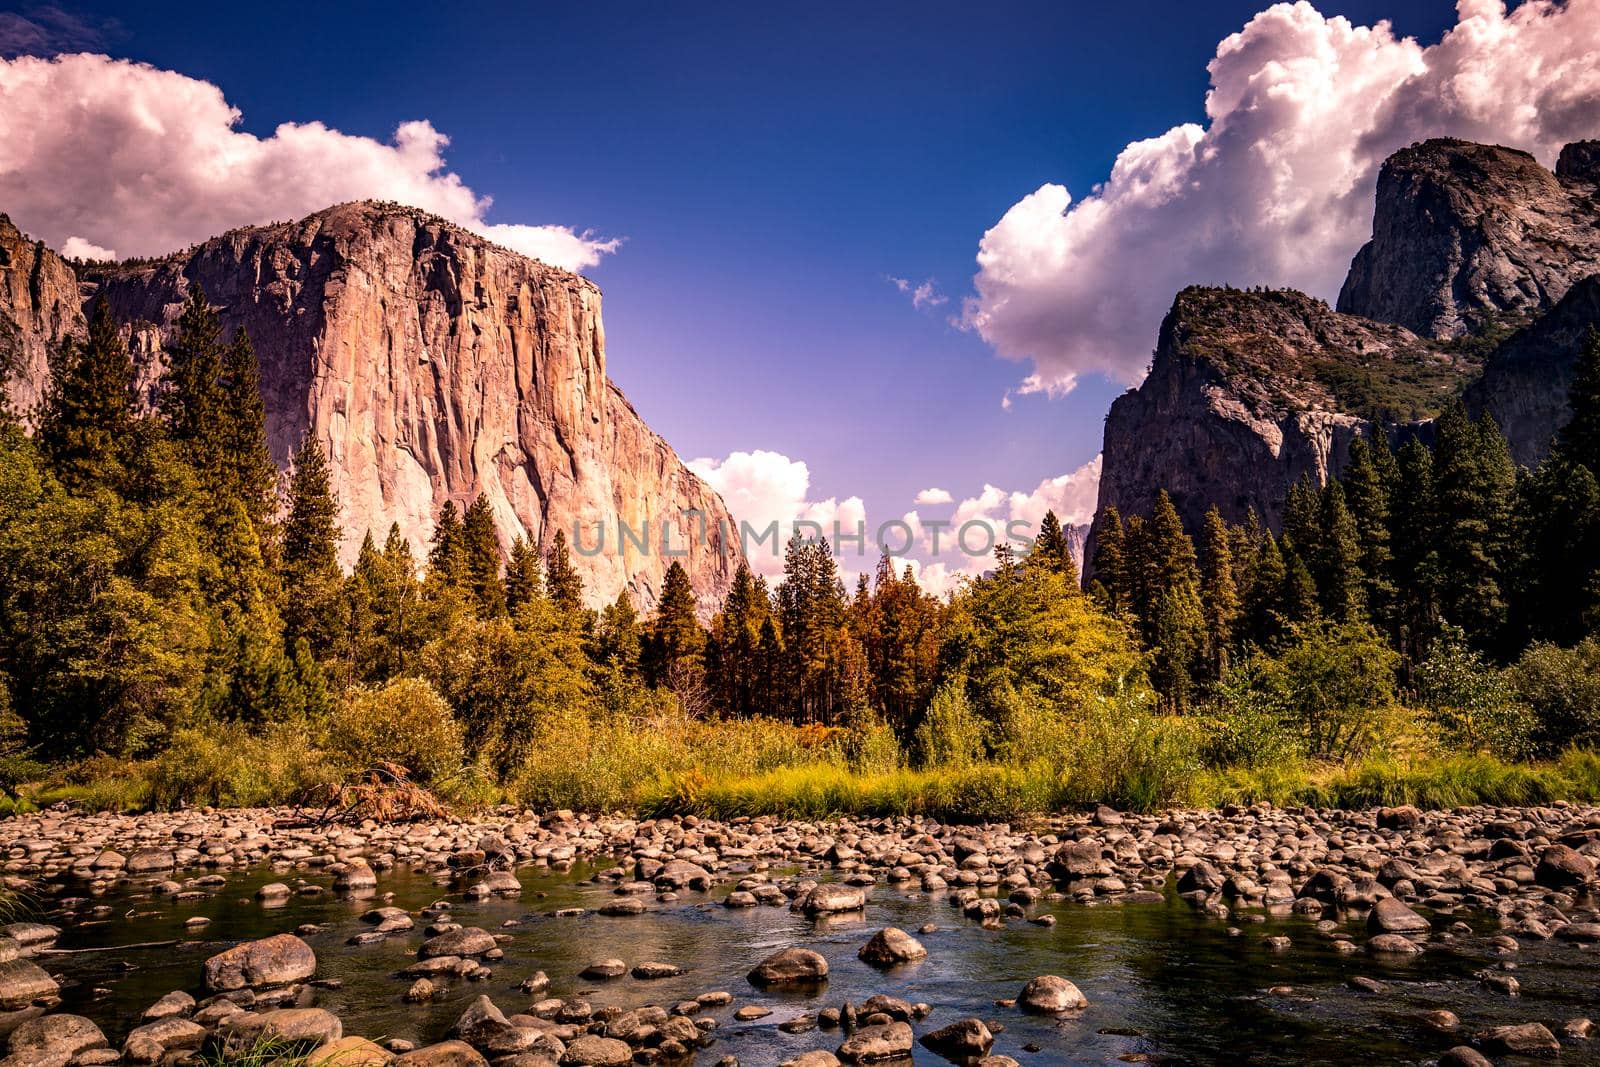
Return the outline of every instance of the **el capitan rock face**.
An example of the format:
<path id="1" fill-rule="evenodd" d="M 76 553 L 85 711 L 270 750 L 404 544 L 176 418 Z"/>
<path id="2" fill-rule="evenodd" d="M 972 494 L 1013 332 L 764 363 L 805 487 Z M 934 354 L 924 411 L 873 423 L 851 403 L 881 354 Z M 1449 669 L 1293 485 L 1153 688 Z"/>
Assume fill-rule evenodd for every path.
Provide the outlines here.
<path id="1" fill-rule="evenodd" d="M 1554 306 L 1574 283 L 1594 272 L 1600 259 L 1600 229 L 1595 197 L 1600 171 L 1600 144 L 1581 142 L 1566 146 L 1553 173 L 1524 151 L 1445 138 L 1425 141 L 1393 154 L 1383 165 L 1378 181 L 1373 238 L 1356 254 L 1338 300 L 1339 311 L 1402 325 L 1419 334 L 1444 339 L 1477 332 L 1494 317 L 1517 325 Z"/>
<path id="2" fill-rule="evenodd" d="M 339 205 L 295 222 L 240 229 L 152 263 L 86 272 L 85 297 L 97 287 L 119 321 L 130 325 L 132 349 L 148 379 L 192 281 L 199 281 L 229 334 L 240 325 L 250 334 L 260 363 L 270 448 L 282 467 L 308 431 L 325 447 L 346 533 L 342 558 L 350 564 L 367 530 L 381 542 L 391 522 L 423 549 L 446 499 L 462 510 L 481 490 L 490 501 L 503 548 L 519 534 L 546 546 L 559 528 L 573 542 L 575 520 L 583 526 L 582 545 L 594 548 L 597 522 L 607 527 L 603 554 L 572 553 L 591 603 L 608 602 L 627 589 L 641 607 L 651 608 L 670 562 L 682 562 L 704 607 L 722 596 L 738 561 L 737 545 L 722 552 L 717 523 L 737 530 L 723 503 L 641 419 L 607 375 L 600 291 L 590 281 L 509 251 L 426 213 L 397 205 L 360 202 Z M 639 531 L 649 521 L 651 550 L 618 544 L 618 520 Z M 661 552 L 662 521 L 674 526 L 672 557 Z M 42 383 L 43 362 L 35 361 L 29 376 Z"/>

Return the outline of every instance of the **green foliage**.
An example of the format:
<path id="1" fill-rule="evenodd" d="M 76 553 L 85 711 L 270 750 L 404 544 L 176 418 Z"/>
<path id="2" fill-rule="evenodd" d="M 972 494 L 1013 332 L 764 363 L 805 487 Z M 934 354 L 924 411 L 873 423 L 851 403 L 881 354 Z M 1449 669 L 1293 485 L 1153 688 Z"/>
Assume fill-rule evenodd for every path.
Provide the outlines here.
<path id="1" fill-rule="evenodd" d="M 485 762 L 504 780 L 520 767 L 545 724 L 588 705 L 591 693 L 584 633 L 579 620 L 563 613 L 549 600 L 523 606 L 515 620 L 462 618 L 425 648 L 421 657 L 422 672 L 456 712 L 469 740 L 470 755 Z"/>
<path id="2" fill-rule="evenodd" d="M 329 728 L 329 751 L 345 765 L 357 770 L 379 763 L 391 763 L 406 768 L 412 780 L 424 785 L 437 785 L 460 772 L 465 755 L 462 731 L 449 705 L 425 679 L 398 678 L 376 689 L 356 688 L 346 695 Z"/>
<path id="3" fill-rule="evenodd" d="M 969 767 L 981 761 L 985 753 L 987 724 L 969 705 L 964 679 L 956 676 L 937 691 L 914 735 L 914 750 L 918 766 L 925 769 L 938 768 Z"/>
<path id="4" fill-rule="evenodd" d="M 1447 627 L 1433 645 L 1426 660 L 1418 666 L 1416 682 L 1418 698 L 1437 723 L 1446 744 L 1463 752 L 1484 753 L 1512 761 L 1530 754 L 1536 723 L 1531 709 L 1519 699 L 1506 672 L 1489 664 L 1481 654 L 1468 646 L 1464 633 L 1457 627 Z"/>
<path id="5" fill-rule="evenodd" d="M 1202 746 L 1202 756 L 1208 765 L 1221 768 L 1243 768 L 1253 770 L 1294 764 L 1303 757 L 1304 741 L 1287 716 L 1288 708 L 1271 660 L 1256 655 L 1245 659 L 1223 676 L 1205 710 Z"/>
<path id="6" fill-rule="evenodd" d="M 1306 753 L 1315 758 L 1346 759 L 1370 751 L 1378 741 L 1384 713 L 1395 701 L 1395 672 L 1399 659 L 1373 627 L 1365 622 L 1343 623 L 1322 620 L 1294 626 L 1277 657 L 1257 653 L 1246 668 L 1257 705 L 1263 713 L 1275 711 L 1280 721 L 1295 723 L 1302 732 Z"/>
<path id="7" fill-rule="evenodd" d="M 1600 743 L 1600 636 L 1590 636 L 1568 650 L 1544 641 L 1530 645 L 1510 671 L 1510 683 L 1516 697 L 1532 709 L 1537 722 L 1533 744 L 1537 752 L 1548 755 L 1572 745 L 1593 746 Z"/>
<path id="8" fill-rule="evenodd" d="M 65 484 L 75 489 L 109 484 L 122 474 L 122 464 L 134 418 L 132 406 L 133 366 L 103 297 L 94 302 L 87 339 L 82 344 L 69 338 L 51 361 L 51 374 L 38 417 L 37 443 L 56 475 Z"/>
<path id="9" fill-rule="evenodd" d="M 1016 566 L 1003 559 L 993 574 L 974 581 L 952 599 L 940 660 L 944 678 L 965 677 L 972 709 L 990 724 L 1000 721 L 1015 694 L 1027 693 L 1061 708 L 1079 707 L 1143 675 L 1143 660 L 1126 623 L 1108 614 L 1068 585 L 1064 576 Z"/>

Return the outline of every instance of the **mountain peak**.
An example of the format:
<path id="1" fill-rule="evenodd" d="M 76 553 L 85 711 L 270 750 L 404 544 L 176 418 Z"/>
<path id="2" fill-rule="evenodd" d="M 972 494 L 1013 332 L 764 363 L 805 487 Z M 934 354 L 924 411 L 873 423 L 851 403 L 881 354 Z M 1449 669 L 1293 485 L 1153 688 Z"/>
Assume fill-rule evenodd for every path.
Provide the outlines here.
<path id="1" fill-rule="evenodd" d="M 1337 303 L 1338 310 L 1404 326 L 1421 335 L 1443 339 L 1481 332 L 1493 324 L 1517 326 L 1555 305 L 1575 281 L 1591 272 L 1600 253 L 1600 232 L 1593 186 L 1598 150 L 1594 141 L 1568 145 L 1554 174 L 1525 151 L 1440 137 L 1395 152 L 1383 165 L 1378 176 L 1373 237 L 1355 256 Z"/>

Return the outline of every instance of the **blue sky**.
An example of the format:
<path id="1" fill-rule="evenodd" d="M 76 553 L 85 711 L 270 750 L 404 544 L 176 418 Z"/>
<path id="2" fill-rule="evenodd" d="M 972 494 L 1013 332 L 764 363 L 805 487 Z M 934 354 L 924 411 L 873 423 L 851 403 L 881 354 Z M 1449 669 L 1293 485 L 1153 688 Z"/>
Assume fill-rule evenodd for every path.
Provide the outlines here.
<path id="1" fill-rule="evenodd" d="M 201 17 L 181 4 L 70 4 L 69 12 L 104 29 L 98 49 L 215 83 L 243 114 L 243 128 L 266 137 L 281 121 L 316 122 L 387 142 L 400 121 L 425 118 L 449 138 L 448 168 L 494 202 L 490 222 L 558 223 L 626 240 L 588 274 L 605 289 L 610 370 L 643 415 L 686 458 L 765 448 L 809 463 L 812 497 L 862 494 L 873 517 L 902 513 L 918 490 L 937 484 L 961 499 L 991 483 L 1020 489 L 1074 469 L 1098 451 L 1103 412 L 1122 387 L 1090 374 L 1064 397 L 1020 396 L 1004 411 L 1000 400 L 1030 369 L 998 358 L 980 336 L 949 324 L 972 287 L 978 240 L 1014 203 L 1048 181 L 1086 194 L 1129 142 L 1205 118 L 1206 65 L 1223 37 L 1240 29 L 1262 3 L 972 4 L 651 5 L 602 3 L 548 5 L 211 5 Z M 1433 42 L 1456 18 L 1450 3 L 1319 3 L 1359 24 L 1390 18 L 1398 33 Z M 934 281 L 947 303 L 917 310 L 889 277 Z"/>

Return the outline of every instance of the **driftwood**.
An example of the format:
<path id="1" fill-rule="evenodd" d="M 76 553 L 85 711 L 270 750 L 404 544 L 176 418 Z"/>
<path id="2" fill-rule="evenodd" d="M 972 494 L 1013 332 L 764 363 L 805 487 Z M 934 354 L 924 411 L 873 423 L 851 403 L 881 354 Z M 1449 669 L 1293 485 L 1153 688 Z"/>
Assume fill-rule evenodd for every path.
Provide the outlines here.
<path id="1" fill-rule="evenodd" d="M 36 955 L 58 955 L 92 953 L 129 951 L 135 950 L 172 947 L 184 943 L 176 939 L 137 943 L 122 945 L 81 947 L 77 948 L 49 948 L 36 950 Z"/>
<path id="2" fill-rule="evenodd" d="M 363 772 L 350 782 L 324 787 L 317 791 L 320 796 L 296 805 L 297 815 L 274 820 L 274 829 L 321 829 L 331 825 L 358 823 L 368 819 L 383 823 L 408 822 L 448 818 L 448 811 L 432 792 L 411 781 L 406 767 L 391 763 L 380 763 Z M 321 805 L 319 812 L 301 812 L 302 808 L 313 806 L 318 799 Z"/>

